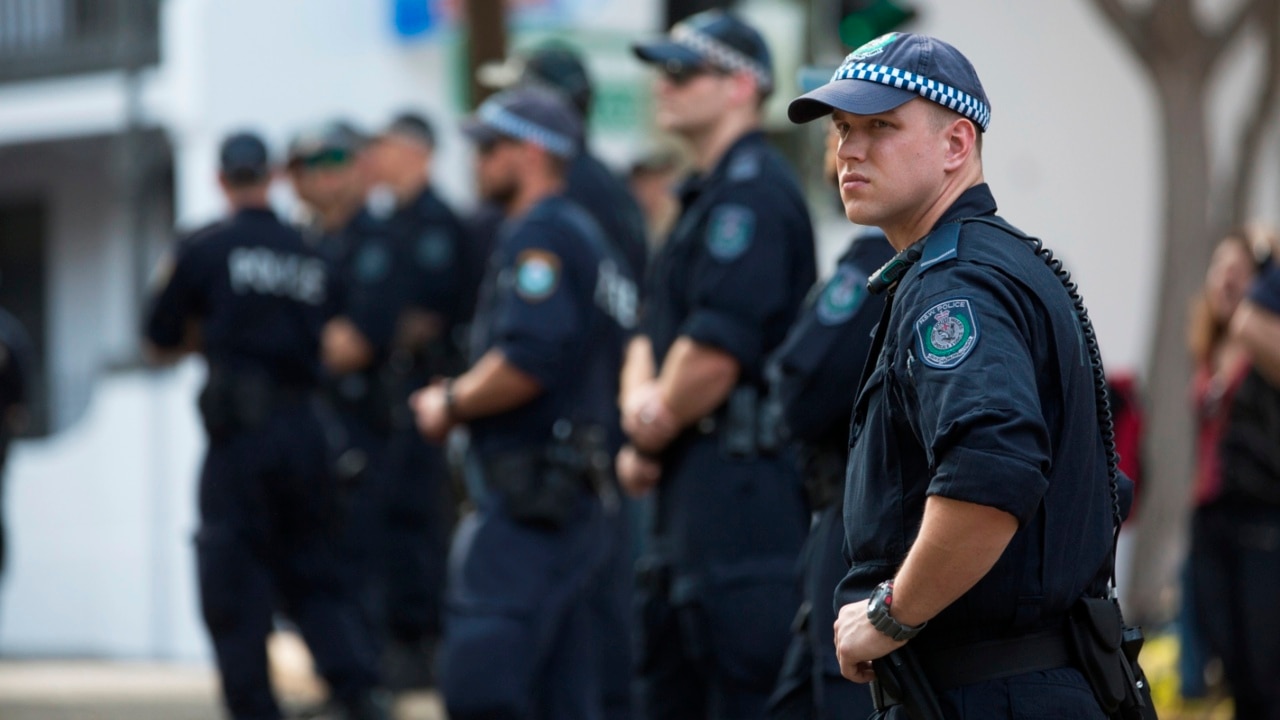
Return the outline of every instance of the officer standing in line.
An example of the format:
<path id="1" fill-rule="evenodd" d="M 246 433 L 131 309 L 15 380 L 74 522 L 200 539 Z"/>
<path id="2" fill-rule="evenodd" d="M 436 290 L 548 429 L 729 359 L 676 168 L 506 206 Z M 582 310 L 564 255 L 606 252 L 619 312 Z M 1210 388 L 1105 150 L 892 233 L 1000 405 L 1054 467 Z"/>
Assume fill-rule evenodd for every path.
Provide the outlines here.
<path id="1" fill-rule="evenodd" d="M 598 651 L 600 632 L 589 602 L 608 552 L 608 513 L 617 513 L 609 464 L 620 442 L 616 403 L 619 371 L 626 335 L 635 323 L 636 291 L 621 255 L 612 250 L 589 215 L 564 196 L 564 173 L 581 144 L 581 121 L 561 94 L 541 88 L 519 87 L 489 97 L 463 129 L 478 144 L 477 176 L 482 196 L 504 207 L 508 217 L 491 261 L 473 328 L 471 368 L 458 377 L 435 382 L 411 400 L 424 435 L 439 442 L 457 424 L 469 425 L 468 485 L 477 509 L 460 524 L 452 551 L 439 682 L 450 718 L 532 718 L 564 720 L 602 717 Z"/>
<path id="2" fill-rule="evenodd" d="M 838 262 L 832 277 L 814 289 L 782 346 L 771 357 L 766 371 L 771 383 L 770 412 L 777 415 L 781 435 L 796 444 L 814 521 L 802 557 L 802 606 L 792 626 L 795 633 L 770 706 L 770 720 L 838 720 L 868 717 L 874 711 L 867 687 L 848 682 L 841 675 L 830 630 L 836 618 L 829 599 L 848 568 L 843 557 L 844 528 L 841 516 L 850 415 L 857 388 L 857 370 L 866 364 L 873 329 L 884 308 L 884 297 L 867 292 L 867 279 L 894 255 L 884 234 L 869 231 L 854 238 Z M 823 175 L 837 186 L 836 155 L 838 135 L 828 132 Z"/>
<path id="3" fill-rule="evenodd" d="M 629 498 L 620 498 L 622 509 L 614 518 L 610 559 L 607 564 L 611 573 L 600 586 L 600 596 L 594 599 L 602 628 L 608 635 L 599 645 L 602 651 L 601 668 L 606 720 L 629 720 L 632 716 L 632 658 L 634 575 L 634 525 L 638 510 Z M 568 166 L 565 196 L 587 212 L 600 227 L 606 240 L 626 261 L 630 277 L 642 280 L 649 254 L 643 214 L 626 185 L 592 154 L 585 133 L 579 150 Z M 524 86 L 541 87 L 564 93 L 587 125 L 594 96 L 592 82 L 582 59 L 574 49 L 560 44 L 547 44 L 522 55 L 514 55 L 502 64 L 481 66 L 476 77 L 493 87 Z"/>
<path id="4" fill-rule="evenodd" d="M 336 316 L 327 323 L 322 334 L 321 355 L 327 374 L 324 388 L 341 422 L 345 434 L 344 471 L 349 480 L 345 492 L 349 510 L 342 549 L 349 587 L 357 596 L 366 622 L 381 635 L 383 598 L 376 560 L 384 524 L 379 514 L 383 500 L 386 449 L 392 427 L 391 406 L 392 395 L 383 375 L 405 290 L 403 264 L 397 262 L 395 241 L 386 225 L 374 219 L 365 207 L 370 180 L 364 139 L 343 122 L 334 121 L 303 131 L 290 143 L 287 168 L 296 193 L 313 216 L 303 235 L 335 265 L 342 293 Z"/>
<path id="5" fill-rule="evenodd" d="M 417 430 L 407 401 L 411 393 L 436 377 L 454 375 L 465 367 L 460 338 L 478 290 L 468 279 L 479 274 L 464 267 L 470 250 L 462 223 L 433 189 L 430 171 L 436 136 L 430 124 L 416 113 L 399 114 L 373 142 L 369 151 L 376 188 L 394 197 L 395 211 L 385 220 L 394 239 L 398 256 L 395 266 L 405 276 L 405 290 L 386 367 L 393 424 L 386 459 L 387 486 L 382 517 L 385 538 L 381 554 L 388 644 L 383 663 L 386 684 L 396 690 L 430 686 L 432 660 L 439 635 L 448 541 L 455 513 L 445 456 L 438 446 L 427 443 Z"/>
<path id="6" fill-rule="evenodd" d="M 222 145 L 220 184 L 235 214 L 181 245 L 166 282 L 154 297 L 145 322 L 145 335 L 157 360 L 174 359 L 186 352 L 200 351 L 208 362 L 208 380 L 198 402 L 209 438 L 199 489 L 200 526 L 196 539 L 202 613 L 215 648 L 227 710 L 235 719 L 281 718 L 268 678 L 266 642 L 276 601 L 297 622 L 343 718 L 387 718 L 374 693 L 376 670 L 372 643 L 341 580 L 334 546 L 341 515 L 323 416 L 317 402 L 320 333 L 333 311 L 334 287 L 331 266 L 294 231 L 280 223 L 268 206 L 270 171 L 266 147 L 256 135 L 232 134 Z"/>
<path id="7" fill-rule="evenodd" d="M 657 489 L 651 534 L 638 576 L 642 644 L 638 651 L 642 718 L 763 718 L 789 641 L 788 627 L 797 609 L 795 562 L 807 532 L 809 513 L 794 459 L 760 431 L 759 409 L 766 390 L 764 359 L 781 343 L 816 275 L 812 226 L 794 175 L 760 132 L 761 106 L 774 86 L 770 55 L 760 34 L 732 14 L 708 10 L 676 25 L 667 38 L 635 45 L 636 54 L 657 69 L 657 125 L 690 141 L 695 174 L 680 187 L 682 215 L 650 268 L 641 333 L 629 346 L 622 382 L 623 425 L 631 441 L 618 455 L 619 478 L 633 495 Z"/>
<path id="8" fill-rule="evenodd" d="M 891 718 L 928 716 L 951 718 L 1107 717 L 1098 701 L 1109 691 L 1081 674 L 1091 664 L 1108 674 L 1134 670 L 1114 648 L 1073 643 L 1073 637 L 1121 636 L 1118 604 L 1103 596 L 1113 575 L 1114 533 L 1123 510 L 1117 498 L 1126 484 L 1116 467 L 1096 341 L 1075 288 L 1049 253 L 996 215 L 996 203 L 983 178 L 981 147 L 991 108 L 974 68 L 956 48 L 929 36 L 891 32 L 851 52 L 829 83 L 790 103 L 789 118 L 798 123 L 829 117 L 839 137 L 838 164 L 842 201 L 851 222 L 882 228 L 898 255 L 872 280 L 871 289 L 888 297 L 852 417 L 844 510 L 848 571 L 835 593 L 837 654 L 844 676 L 857 682 L 878 681 L 872 692 Z"/>

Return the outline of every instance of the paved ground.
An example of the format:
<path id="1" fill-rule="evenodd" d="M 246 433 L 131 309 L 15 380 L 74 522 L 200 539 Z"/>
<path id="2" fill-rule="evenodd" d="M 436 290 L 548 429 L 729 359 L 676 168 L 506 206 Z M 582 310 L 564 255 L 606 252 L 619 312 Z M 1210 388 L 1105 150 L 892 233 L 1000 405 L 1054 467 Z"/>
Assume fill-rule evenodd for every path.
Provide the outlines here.
<path id="1" fill-rule="evenodd" d="M 0 659 L 0 720 L 222 720 L 216 674 L 212 667 L 84 660 L 34 660 Z M 273 639 L 271 650 L 273 680 L 285 707 L 302 708 L 314 706 L 323 695 L 323 688 L 310 672 L 310 658 L 300 642 L 288 635 Z M 396 720 L 446 720 L 437 697 L 429 692 L 400 697 L 396 706 Z"/>

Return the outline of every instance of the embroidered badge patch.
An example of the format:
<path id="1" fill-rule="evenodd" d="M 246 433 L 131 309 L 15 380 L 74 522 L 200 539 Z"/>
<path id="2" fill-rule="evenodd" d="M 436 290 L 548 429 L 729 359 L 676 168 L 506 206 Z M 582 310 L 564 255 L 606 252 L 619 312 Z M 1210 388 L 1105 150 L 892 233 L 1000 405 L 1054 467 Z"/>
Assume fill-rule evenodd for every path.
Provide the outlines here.
<path id="1" fill-rule="evenodd" d="M 439 230 L 432 230 L 420 237 L 416 247 L 416 258 L 419 265 L 427 269 L 436 270 L 445 268 L 452 264 L 454 257 L 454 253 L 447 234 Z"/>
<path id="2" fill-rule="evenodd" d="M 881 54 L 887 46 L 891 44 L 899 37 L 899 33 L 894 32 L 882 35 L 866 43 L 858 48 L 851 54 L 850 59 L 856 60 L 860 60 Z"/>
<path id="3" fill-rule="evenodd" d="M 743 255 L 749 247 L 753 239 L 755 219 L 752 209 L 743 206 L 730 204 L 717 207 L 713 212 L 710 220 L 707 241 L 709 251 L 714 258 L 722 262 L 730 262 Z"/>
<path id="4" fill-rule="evenodd" d="M 968 299 L 950 299 L 933 306 L 917 319 L 914 326 L 919 346 L 920 361 L 929 366 L 940 369 L 956 368 L 971 352 L 980 338 L 975 316 Z"/>
<path id="5" fill-rule="evenodd" d="M 390 272 L 391 260 L 390 254 L 384 246 L 373 244 L 360 249 L 355 261 L 356 275 L 360 282 L 364 284 L 370 284 L 380 281 Z"/>
<path id="6" fill-rule="evenodd" d="M 560 259 L 553 253 L 543 250 L 526 250 L 518 256 L 515 264 L 516 272 L 515 287 L 517 295 L 529 302 L 540 302 L 550 297 L 557 289 L 560 273 Z"/>
<path id="7" fill-rule="evenodd" d="M 851 318 L 867 295 L 866 278 L 860 275 L 854 268 L 846 266 L 839 268 L 823 290 L 816 303 L 815 312 L 820 323 L 829 326 L 841 324 Z"/>

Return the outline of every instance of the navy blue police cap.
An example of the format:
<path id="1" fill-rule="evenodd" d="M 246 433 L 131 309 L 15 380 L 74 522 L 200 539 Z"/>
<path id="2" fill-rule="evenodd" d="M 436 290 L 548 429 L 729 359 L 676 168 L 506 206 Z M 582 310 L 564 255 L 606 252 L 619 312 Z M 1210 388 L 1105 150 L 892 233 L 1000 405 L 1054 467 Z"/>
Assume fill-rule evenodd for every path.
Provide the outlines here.
<path id="1" fill-rule="evenodd" d="M 395 116 L 382 133 L 382 136 L 395 134 L 408 137 L 429 147 L 434 147 L 436 143 L 436 136 L 434 128 L 430 121 L 423 115 L 412 111 L 406 111 Z"/>
<path id="2" fill-rule="evenodd" d="M 499 92 L 484 101 L 473 116 L 463 122 L 462 131 L 475 142 L 483 145 L 502 139 L 510 139 L 537 144 L 552 154 L 567 160 L 577 155 L 583 142 L 583 124 L 581 118 L 564 94 L 543 87 L 522 85 Z"/>
<path id="3" fill-rule="evenodd" d="M 476 78 L 483 85 L 491 88 L 504 89 L 519 84 L 543 85 L 566 94 L 581 114 L 589 113 L 592 97 L 592 82 L 582 58 L 576 50 L 562 43 L 549 43 L 528 51 L 513 55 L 502 62 L 485 63 L 476 70 Z"/>
<path id="4" fill-rule="evenodd" d="M 632 48 L 635 55 L 643 61 L 675 70 L 685 66 L 708 65 L 731 72 L 745 71 L 755 76 L 761 93 L 766 95 L 774 89 L 772 61 L 768 47 L 760 33 L 737 16 L 724 10 L 713 9 L 696 14 L 676 24 L 667 36 L 660 39 L 632 44 Z"/>
<path id="5" fill-rule="evenodd" d="M 860 115 L 868 115 L 889 111 L 917 97 L 923 97 L 950 109 L 971 120 L 984 133 L 990 124 L 990 104 L 975 69 L 966 57 L 950 44 L 929 36 L 910 33 L 889 33 L 867 43 L 848 55 L 826 84 L 790 102 L 787 114 L 793 123 L 805 123 L 826 116 L 836 109 Z"/>
<path id="6" fill-rule="evenodd" d="M 248 183 L 265 179 L 269 174 L 269 153 L 263 140 L 256 134 L 249 132 L 236 132 L 226 137 L 222 142 L 219 153 L 220 172 L 231 182 Z"/>

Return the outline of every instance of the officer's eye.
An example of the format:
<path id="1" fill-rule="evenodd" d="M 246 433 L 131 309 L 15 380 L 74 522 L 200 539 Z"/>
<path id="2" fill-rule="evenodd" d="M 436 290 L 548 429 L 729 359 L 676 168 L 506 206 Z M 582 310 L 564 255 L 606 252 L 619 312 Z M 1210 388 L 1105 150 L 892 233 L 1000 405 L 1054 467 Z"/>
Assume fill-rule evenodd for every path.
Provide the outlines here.
<path id="1" fill-rule="evenodd" d="M 891 123 L 883 119 L 875 118 L 871 120 L 870 124 L 873 129 L 884 129 L 892 127 Z"/>

